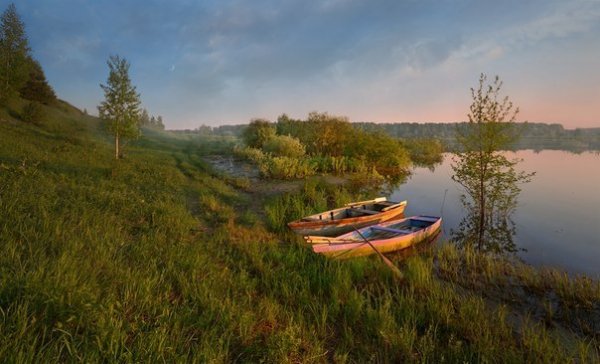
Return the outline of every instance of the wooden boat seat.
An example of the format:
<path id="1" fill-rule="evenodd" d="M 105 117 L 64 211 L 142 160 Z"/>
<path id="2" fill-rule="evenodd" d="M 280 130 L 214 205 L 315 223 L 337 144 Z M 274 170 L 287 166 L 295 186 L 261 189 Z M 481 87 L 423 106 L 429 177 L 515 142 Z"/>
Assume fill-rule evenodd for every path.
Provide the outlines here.
<path id="1" fill-rule="evenodd" d="M 409 234 L 414 232 L 410 230 L 398 229 L 394 229 L 385 227 L 377 226 L 373 226 L 371 227 L 374 231 L 375 230 L 390 232 L 401 234 Z"/>

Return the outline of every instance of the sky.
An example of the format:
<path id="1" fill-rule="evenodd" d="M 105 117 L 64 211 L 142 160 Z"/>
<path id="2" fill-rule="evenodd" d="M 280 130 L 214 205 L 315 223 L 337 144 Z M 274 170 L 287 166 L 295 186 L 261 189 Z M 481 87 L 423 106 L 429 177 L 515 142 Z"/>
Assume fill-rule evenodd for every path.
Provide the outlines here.
<path id="1" fill-rule="evenodd" d="M 168 129 L 193 129 L 199 126 L 246 123 L 256 117 L 275 121 L 283 112 L 294 118 L 305 118 L 311 110 L 346 116 L 352 121 L 395 122 L 444 122 L 465 120 L 471 100 L 470 87 L 476 87 L 481 72 L 492 78 L 497 74 L 504 82 L 503 91 L 520 109 L 520 121 L 560 123 L 567 127 L 600 127 L 600 0 L 278 0 L 217 0 L 213 1 L 175 0 L 15 0 L 16 9 L 25 23 L 33 55 L 42 64 L 48 80 L 60 98 L 94 114 L 103 97 L 100 86 L 108 77 L 107 58 L 116 53 L 131 62 L 130 76 L 150 114 L 162 116 Z M 1 1 L 4 10 L 9 2 Z"/>

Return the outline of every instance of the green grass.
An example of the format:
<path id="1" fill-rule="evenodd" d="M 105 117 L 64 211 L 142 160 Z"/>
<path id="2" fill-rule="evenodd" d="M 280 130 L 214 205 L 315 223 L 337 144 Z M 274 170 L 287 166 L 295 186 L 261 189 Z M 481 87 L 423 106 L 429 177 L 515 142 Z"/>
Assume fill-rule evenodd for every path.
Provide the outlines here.
<path id="1" fill-rule="evenodd" d="M 317 183 L 306 185 L 300 194 L 272 197 L 266 205 L 265 222 L 255 207 L 249 183 L 217 174 L 202 161 L 202 154 L 218 152 L 217 143 L 169 133 L 149 132 L 140 141 L 128 143 L 125 160 L 113 161 L 111 139 L 102 134 L 98 121 L 65 106 L 48 110 L 49 119 L 41 125 L 24 124 L 4 109 L 0 114 L 0 325 L 0 362 L 159 362 L 441 362 L 580 362 L 598 360 L 598 337 L 583 330 L 568 333 L 568 346 L 556 330 L 534 315 L 522 318 L 512 315 L 514 307 L 502 300 L 494 305 L 482 287 L 505 284 L 498 274 L 501 264 L 449 250 L 442 257 L 429 252 L 398 263 L 406 278 L 400 281 L 375 257 L 339 262 L 315 255 L 281 227 L 290 216 L 340 203 L 354 196 Z M 586 302 L 598 303 L 597 283 L 517 268 L 509 273 L 532 290 L 547 290 L 547 283 L 556 289 L 562 303 L 593 310 Z M 455 267 L 459 262 L 472 270 L 472 276 L 460 277 L 465 272 Z"/>

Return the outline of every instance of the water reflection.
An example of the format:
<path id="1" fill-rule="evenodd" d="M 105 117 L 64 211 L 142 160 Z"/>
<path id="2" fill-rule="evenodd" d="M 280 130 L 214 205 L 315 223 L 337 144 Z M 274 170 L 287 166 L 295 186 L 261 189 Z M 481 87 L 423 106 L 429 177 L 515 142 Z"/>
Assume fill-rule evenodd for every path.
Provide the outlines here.
<path id="1" fill-rule="evenodd" d="M 483 233 L 482 245 L 480 250 L 499 254 L 506 253 L 514 253 L 520 250 L 517 246 L 514 239 L 516 232 L 516 226 L 509 213 L 497 213 L 492 216 L 488 217 L 486 223 L 486 227 Z M 476 213 L 470 212 L 461 221 L 456 229 L 451 229 L 451 239 L 457 246 L 462 248 L 470 246 L 476 246 L 479 235 L 479 217 Z"/>
<path id="2" fill-rule="evenodd" d="M 600 278 L 600 196 L 598 188 L 600 184 L 600 155 L 596 153 L 575 154 L 563 151 L 544 151 L 538 154 L 531 150 L 515 152 L 508 152 L 510 156 L 524 159 L 522 169 L 536 171 L 536 175 L 532 182 L 523 186 L 519 199 L 518 207 L 510 216 L 505 229 L 512 233 L 513 243 L 518 247 L 517 256 L 531 264 L 564 268 L 573 273 L 583 273 Z M 436 167 L 433 172 L 426 168 L 416 168 L 409 178 L 408 182 L 400 186 L 387 196 L 392 200 L 409 200 L 405 214 L 409 216 L 423 214 L 443 216 L 444 239 L 449 239 L 451 230 L 459 230 L 460 223 L 466 216 L 460 200 L 461 191 L 455 182 L 451 181 L 451 154 L 446 154 L 444 162 Z M 501 221 L 496 225 L 503 226 Z"/>
<path id="3" fill-rule="evenodd" d="M 440 229 L 437 233 L 426 240 L 414 245 L 412 245 L 408 248 L 389 253 L 386 253 L 387 257 L 396 261 L 402 261 L 407 259 L 410 257 L 424 253 L 431 252 L 434 247 L 438 244 L 442 235 L 442 230 Z"/>

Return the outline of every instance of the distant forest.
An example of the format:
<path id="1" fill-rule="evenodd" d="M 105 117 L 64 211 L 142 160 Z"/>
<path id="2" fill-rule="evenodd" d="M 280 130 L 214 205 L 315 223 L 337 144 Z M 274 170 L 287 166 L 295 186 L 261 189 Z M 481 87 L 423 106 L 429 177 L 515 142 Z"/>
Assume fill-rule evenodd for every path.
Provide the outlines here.
<path id="1" fill-rule="evenodd" d="M 516 125 L 521 128 L 521 139 L 511 148 L 515 150 L 526 149 L 541 150 L 545 149 L 564 150 L 575 152 L 591 151 L 600 151 L 600 128 L 586 128 L 566 129 L 560 124 L 532 123 L 517 123 Z M 426 138 L 435 138 L 442 142 L 446 150 L 451 151 L 455 147 L 454 140 L 456 129 L 467 125 L 467 123 L 417 123 L 411 122 L 395 123 L 353 122 L 354 127 L 370 131 L 382 131 L 394 137 L 403 139 Z M 240 137 L 248 124 L 239 124 L 237 125 L 225 125 L 214 127 L 203 125 L 195 130 L 177 130 L 176 133 L 210 135 L 231 136 Z"/>

